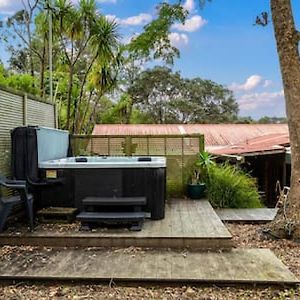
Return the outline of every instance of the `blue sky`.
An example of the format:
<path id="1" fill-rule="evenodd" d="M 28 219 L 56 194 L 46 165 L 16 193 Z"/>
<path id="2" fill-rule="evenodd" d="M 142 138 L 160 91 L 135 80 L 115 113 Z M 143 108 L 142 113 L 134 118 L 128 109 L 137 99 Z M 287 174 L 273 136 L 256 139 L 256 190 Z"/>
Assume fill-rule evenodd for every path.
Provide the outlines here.
<path id="1" fill-rule="evenodd" d="M 200 77 L 212 80 L 225 85 L 233 90 L 239 103 L 241 116 L 251 116 L 256 119 L 264 115 L 273 116 L 285 116 L 284 98 L 272 25 L 264 27 L 253 25 L 256 15 L 263 11 L 270 12 L 268 0 L 253 0 L 249 1 L 241 0 L 230 1 L 226 0 L 215 0 L 207 4 L 204 9 L 200 9 L 196 0 L 182 0 L 183 4 L 191 13 L 185 26 L 176 25 L 172 28 L 171 41 L 181 50 L 181 57 L 175 62 L 174 69 L 179 71 L 186 77 Z M 135 34 L 140 32 L 145 24 L 155 18 L 156 6 L 160 1 L 152 0 L 98 0 L 97 4 L 101 12 L 109 17 L 116 18 L 120 25 L 120 31 L 124 41 L 128 40 Z M 21 6 L 21 0 L 0 0 L 0 10 L 2 17 L 11 13 Z M 300 1 L 293 0 L 295 21 L 300 27 Z M 0 58 L 5 61 L 4 48 L 0 47 L 1 53 Z"/>

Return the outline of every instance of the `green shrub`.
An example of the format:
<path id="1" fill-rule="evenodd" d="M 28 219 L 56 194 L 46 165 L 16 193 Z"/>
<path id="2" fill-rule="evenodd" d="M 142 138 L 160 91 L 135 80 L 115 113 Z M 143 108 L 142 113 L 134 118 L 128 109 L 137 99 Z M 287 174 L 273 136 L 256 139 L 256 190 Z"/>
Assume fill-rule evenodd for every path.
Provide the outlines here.
<path id="1" fill-rule="evenodd" d="M 220 165 L 213 165 L 208 168 L 208 172 L 209 174 L 207 182 L 207 188 L 208 198 L 212 205 L 216 208 L 258 208 L 262 206 L 255 179 L 248 174 L 237 168 L 228 164 L 224 164 Z"/>

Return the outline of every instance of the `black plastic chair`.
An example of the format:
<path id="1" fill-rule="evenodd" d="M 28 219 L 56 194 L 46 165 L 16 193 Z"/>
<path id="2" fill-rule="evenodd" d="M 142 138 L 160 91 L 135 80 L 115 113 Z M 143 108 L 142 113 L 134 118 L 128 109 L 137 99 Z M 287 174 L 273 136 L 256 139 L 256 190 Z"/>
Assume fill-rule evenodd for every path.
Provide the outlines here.
<path id="1" fill-rule="evenodd" d="M 10 180 L 5 177 L 0 175 L 0 186 L 2 186 L 17 191 L 19 195 L 8 197 L 0 197 L 0 232 L 2 232 L 4 228 L 7 219 L 13 207 L 18 204 L 24 202 L 26 207 L 29 223 L 30 231 L 32 231 L 34 227 L 34 223 L 33 218 L 34 218 L 33 211 L 33 196 L 30 194 L 28 192 L 26 181 L 20 180 Z"/>

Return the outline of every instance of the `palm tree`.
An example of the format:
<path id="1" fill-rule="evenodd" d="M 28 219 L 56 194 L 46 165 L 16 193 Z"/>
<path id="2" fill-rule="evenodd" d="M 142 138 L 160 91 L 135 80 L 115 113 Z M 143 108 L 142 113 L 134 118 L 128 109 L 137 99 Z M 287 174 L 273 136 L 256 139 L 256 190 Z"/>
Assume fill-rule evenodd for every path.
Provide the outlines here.
<path id="1" fill-rule="evenodd" d="M 85 113 L 89 109 L 85 107 L 86 104 L 90 105 L 91 98 L 91 94 L 87 87 L 89 75 L 96 65 L 100 65 L 103 74 L 106 74 L 107 67 L 116 59 L 119 44 L 118 37 L 118 26 L 114 21 L 110 21 L 96 11 L 95 0 L 80 0 L 78 7 L 75 7 L 69 0 L 56 0 L 55 6 L 54 21 L 56 28 L 56 35 L 58 36 L 60 47 L 64 57 L 64 64 L 66 65 L 68 74 L 68 86 L 66 98 L 67 114 L 66 129 L 76 132 L 80 132 L 85 117 Z M 78 95 L 74 95 L 74 91 L 75 77 L 78 81 L 78 87 L 79 91 Z M 102 86 L 101 90 L 107 90 L 106 86 L 112 87 L 108 80 L 102 82 Z M 90 100 L 84 101 L 85 97 Z"/>
<path id="2" fill-rule="evenodd" d="M 91 30 L 91 37 L 89 41 L 89 46 L 90 52 L 88 56 L 87 70 L 82 77 L 80 92 L 79 98 L 74 101 L 74 115 L 73 132 L 80 132 L 82 128 L 82 124 L 85 120 L 86 113 L 82 116 L 80 121 L 80 109 L 84 96 L 87 94 L 86 87 L 87 80 L 89 79 L 89 84 L 99 91 L 98 96 L 100 99 L 102 95 L 113 87 L 117 77 L 113 74 L 117 72 L 117 69 L 120 64 L 119 54 L 120 54 L 119 48 L 118 33 L 117 31 L 118 27 L 116 22 L 108 20 L 103 16 L 99 16 L 92 25 Z M 95 115 L 96 108 L 96 104 L 93 110 Z"/>

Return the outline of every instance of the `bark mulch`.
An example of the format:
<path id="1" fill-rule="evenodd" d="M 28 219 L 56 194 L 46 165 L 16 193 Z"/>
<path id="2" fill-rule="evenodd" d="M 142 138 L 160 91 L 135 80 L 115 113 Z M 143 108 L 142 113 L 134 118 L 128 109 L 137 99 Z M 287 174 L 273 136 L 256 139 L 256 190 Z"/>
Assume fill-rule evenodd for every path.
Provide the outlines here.
<path id="1" fill-rule="evenodd" d="M 22 282 L 14 283 L 2 282 L 0 285 L 0 299 L 7 300 L 28 299 L 32 300 L 55 299 L 137 299 L 161 299 L 165 300 L 182 299 L 197 299 L 201 300 L 228 299 L 232 300 L 239 299 L 276 299 L 280 300 L 285 299 L 300 299 L 300 287 L 290 288 L 277 286 L 269 287 L 241 286 L 236 287 L 208 286 L 138 286 L 128 286 L 116 285 L 113 281 L 109 284 L 94 284 L 48 283 L 34 283 Z M 281 259 L 298 278 L 300 278 L 300 245 L 291 241 L 285 240 L 272 240 L 264 238 L 260 233 L 264 225 L 257 225 L 227 224 L 228 228 L 233 235 L 235 246 L 243 248 L 270 248 Z M 0 255 L 8 255 L 13 251 L 23 251 L 27 249 L 17 247 L 2 247 L 0 250 Z"/>

